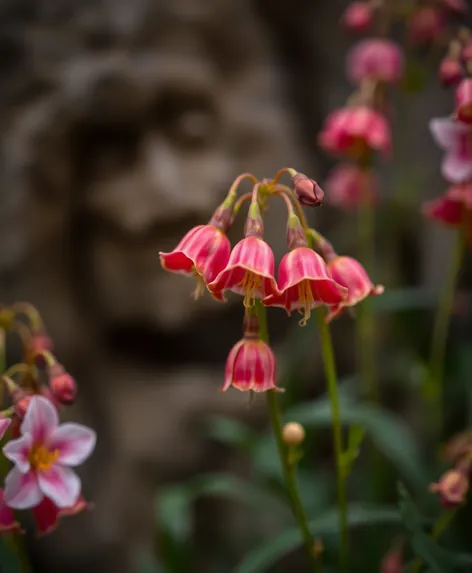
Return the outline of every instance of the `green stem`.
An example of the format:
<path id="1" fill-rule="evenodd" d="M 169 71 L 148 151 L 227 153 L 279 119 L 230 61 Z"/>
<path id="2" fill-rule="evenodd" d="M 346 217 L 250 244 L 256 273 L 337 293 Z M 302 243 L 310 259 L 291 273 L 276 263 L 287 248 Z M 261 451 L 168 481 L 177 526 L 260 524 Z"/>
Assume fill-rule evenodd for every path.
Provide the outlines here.
<path id="1" fill-rule="evenodd" d="M 325 374 L 328 388 L 332 412 L 334 452 L 336 463 L 337 485 L 337 494 L 339 510 L 340 532 L 340 539 L 341 543 L 340 554 L 340 571 L 347 571 L 348 561 L 348 541 L 346 475 L 343 460 L 343 442 L 338 387 L 335 361 L 332 340 L 328 325 L 325 322 L 323 308 L 316 309 L 316 315 L 321 338 L 321 343 Z"/>
<path id="2" fill-rule="evenodd" d="M 444 366 L 448 333 L 451 314 L 453 309 L 454 299 L 457 281 L 463 257 L 465 242 L 461 232 L 457 232 L 449 261 L 449 266 L 446 272 L 442 290 L 435 316 L 431 346 L 429 383 L 425 389 L 427 398 L 429 398 L 435 416 L 434 420 L 438 433 L 442 434 L 443 420 L 443 386 Z"/>
<path id="3" fill-rule="evenodd" d="M 272 429 L 275 437 L 278 453 L 282 467 L 285 484 L 288 492 L 293 514 L 301 533 L 309 558 L 312 570 L 316 573 L 319 569 L 319 564 L 314 551 L 314 541 L 309 529 L 307 516 L 301 500 L 300 494 L 296 477 L 296 464 L 289 458 L 289 451 L 283 440 L 282 431 L 282 415 L 278 399 L 278 394 L 274 391 L 267 391 L 267 402 Z M 259 320 L 260 328 L 260 338 L 268 343 L 268 334 L 266 312 L 266 308 L 258 301 L 256 301 L 256 309 Z"/>

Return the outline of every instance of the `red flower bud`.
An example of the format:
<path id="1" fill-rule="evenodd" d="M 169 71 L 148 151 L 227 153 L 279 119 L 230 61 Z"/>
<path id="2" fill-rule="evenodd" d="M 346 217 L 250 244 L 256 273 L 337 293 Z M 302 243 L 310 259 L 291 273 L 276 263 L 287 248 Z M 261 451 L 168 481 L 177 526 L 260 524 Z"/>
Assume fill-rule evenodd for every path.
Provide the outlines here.
<path id="1" fill-rule="evenodd" d="M 469 487 L 469 479 L 466 472 L 456 469 L 452 469 L 443 474 L 438 482 L 430 485 L 429 490 L 434 493 L 438 493 L 442 505 L 446 508 L 452 508 L 464 503 Z"/>
<path id="2" fill-rule="evenodd" d="M 366 2 L 357 1 L 349 4 L 342 17 L 342 24 L 344 28 L 351 32 L 360 33 L 364 32 L 371 27 L 373 18 L 373 10 L 371 5 Z"/>
<path id="3" fill-rule="evenodd" d="M 309 178 L 305 175 L 301 173 L 298 173 L 292 177 L 292 184 L 295 193 L 300 203 L 307 206 L 321 206 L 324 196 L 324 192 L 315 180 Z"/>
<path id="4" fill-rule="evenodd" d="M 464 78 L 457 88 L 456 93 L 456 111 L 458 119 L 463 122 L 468 124 L 472 124 L 472 78 Z"/>
<path id="5" fill-rule="evenodd" d="M 409 40 L 416 44 L 428 44 L 435 41 L 443 31 L 444 23 L 441 12 L 433 7 L 429 6 L 419 6 L 412 14 L 408 23 Z"/>
<path id="6" fill-rule="evenodd" d="M 456 58 L 451 57 L 447 56 L 440 62 L 439 73 L 439 78 L 443 86 L 447 87 L 451 86 L 456 85 L 460 82 L 463 77 L 463 70 L 461 62 Z"/>
<path id="7" fill-rule="evenodd" d="M 86 510 L 91 509 L 92 505 L 86 501 L 82 496 L 79 496 L 78 500 L 72 507 L 64 508 L 58 508 L 49 498 L 44 497 L 40 504 L 32 508 L 38 535 L 42 535 L 53 532 L 60 518 L 66 516 L 75 515 Z"/>
<path id="8" fill-rule="evenodd" d="M 69 405 L 74 402 L 77 391 L 77 385 L 75 379 L 63 369 L 62 365 L 56 364 L 50 370 L 49 386 L 54 397 L 60 404 Z"/>

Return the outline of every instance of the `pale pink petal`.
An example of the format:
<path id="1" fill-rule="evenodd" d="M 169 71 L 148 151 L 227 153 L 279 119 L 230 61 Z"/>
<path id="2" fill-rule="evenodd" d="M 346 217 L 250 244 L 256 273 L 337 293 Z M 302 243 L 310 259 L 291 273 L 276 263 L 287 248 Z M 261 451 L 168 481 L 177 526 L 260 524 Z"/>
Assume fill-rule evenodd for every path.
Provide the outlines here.
<path id="1" fill-rule="evenodd" d="M 471 131 L 470 126 L 447 117 L 445 118 L 435 118 L 429 121 L 430 130 L 437 145 L 446 150 L 454 147 L 458 145 L 459 138 L 465 134 Z"/>
<path id="2" fill-rule="evenodd" d="M 37 477 L 35 472 L 21 473 L 15 466 L 8 474 L 5 479 L 4 498 L 6 505 L 15 509 L 25 509 L 34 507 L 40 503 L 43 497 L 38 485 Z"/>
<path id="3" fill-rule="evenodd" d="M 50 434 L 57 428 L 59 421 L 57 410 L 50 400 L 42 396 L 36 395 L 32 397 L 20 429 L 22 433 L 27 433 L 31 435 L 34 443 L 43 443 Z"/>
<path id="4" fill-rule="evenodd" d="M 467 181 L 472 178 L 472 158 L 458 151 L 452 150 L 448 153 L 447 153 L 442 163 L 441 170 L 443 177 L 453 183 L 459 183 Z"/>
<path id="5" fill-rule="evenodd" d="M 59 508 L 70 507 L 76 503 L 80 493 L 81 485 L 80 479 L 74 471 L 67 467 L 54 464 L 51 468 L 45 471 L 38 472 L 38 480 L 39 486 L 43 494 L 52 500 Z"/>
<path id="6" fill-rule="evenodd" d="M 0 417 L 0 439 L 3 438 L 3 437 L 11 422 L 11 420 L 10 418 L 6 418 Z"/>
<path id="7" fill-rule="evenodd" d="M 27 473 L 30 469 L 30 464 L 28 456 L 33 444 L 32 438 L 30 434 L 25 434 L 17 439 L 9 441 L 4 447 L 3 450 L 5 457 L 14 463 L 20 473 Z"/>
<path id="8" fill-rule="evenodd" d="M 74 423 L 67 423 L 59 426 L 48 439 L 47 446 L 50 451 L 58 450 L 60 452 L 56 463 L 72 466 L 80 465 L 92 452 L 95 446 L 96 440 L 96 435 L 95 431 L 85 426 Z"/>

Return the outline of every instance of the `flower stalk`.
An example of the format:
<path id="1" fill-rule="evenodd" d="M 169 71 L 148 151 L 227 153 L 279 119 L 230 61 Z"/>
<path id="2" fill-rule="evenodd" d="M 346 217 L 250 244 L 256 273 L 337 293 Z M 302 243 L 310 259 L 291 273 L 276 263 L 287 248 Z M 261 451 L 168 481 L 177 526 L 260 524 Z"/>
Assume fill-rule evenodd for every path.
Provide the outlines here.
<path id="1" fill-rule="evenodd" d="M 434 423 L 437 433 L 442 434 L 443 424 L 443 383 L 446 349 L 450 320 L 453 309 L 454 299 L 458 277 L 463 257 L 465 245 L 464 237 L 461 231 L 457 231 L 449 259 L 449 267 L 445 274 L 445 278 L 441 292 L 434 322 L 430 359 L 430 372 L 425 389 L 425 393 L 431 404 L 434 414 Z"/>
<path id="2" fill-rule="evenodd" d="M 339 513 L 340 539 L 340 571 L 347 571 L 348 561 L 348 515 L 346 486 L 347 472 L 345 471 L 343 449 L 342 424 L 341 419 L 338 386 L 334 353 L 329 327 L 325 321 L 324 312 L 321 308 L 316 311 L 317 322 L 320 333 L 322 354 L 332 413 L 332 421 L 334 452 L 336 465 L 337 497 Z"/>
<path id="3" fill-rule="evenodd" d="M 282 415 L 277 393 L 273 391 L 267 391 L 267 402 L 271 424 L 274 435 L 283 472 L 284 480 L 287 490 L 293 513 L 303 539 L 309 558 L 311 570 L 315 573 L 320 570 L 318 561 L 315 552 L 315 543 L 309 529 L 308 520 L 301 498 L 296 477 L 296 465 L 290 457 L 290 451 L 283 439 L 283 432 Z M 260 337 L 263 341 L 268 342 L 268 335 L 266 309 L 260 301 L 256 301 L 256 311 L 259 319 L 260 331 Z"/>

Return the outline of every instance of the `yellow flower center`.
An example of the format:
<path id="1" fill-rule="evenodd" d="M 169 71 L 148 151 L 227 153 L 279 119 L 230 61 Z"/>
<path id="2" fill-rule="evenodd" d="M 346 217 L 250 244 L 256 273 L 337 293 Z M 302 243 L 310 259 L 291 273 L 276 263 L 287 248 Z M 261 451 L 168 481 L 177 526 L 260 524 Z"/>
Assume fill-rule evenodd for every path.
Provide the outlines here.
<path id="1" fill-rule="evenodd" d="M 206 286 L 202 276 L 196 271 L 195 270 L 194 275 L 196 279 L 196 285 L 195 289 L 192 294 L 192 295 L 195 301 L 196 300 L 205 294 Z"/>
<path id="2" fill-rule="evenodd" d="M 39 471 L 45 471 L 50 469 L 59 456 L 59 450 L 49 451 L 45 446 L 41 445 L 35 445 L 32 449 L 29 454 L 29 460 L 32 467 Z"/>
<path id="3" fill-rule="evenodd" d="M 254 307 L 255 301 L 255 295 L 260 289 L 262 285 L 263 277 L 250 271 L 246 271 L 244 276 L 242 280 L 237 286 L 242 286 L 245 290 L 245 294 L 243 303 L 246 308 Z"/>
<path id="4" fill-rule="evenodd" d="M 305 326 L 307 322 L 311 315 L 311 308 L 314 302 L 314 299 L 310 282 L 309 280 L 302 280 L 298 285 L 298 298 L 300 305 L 298 312 L 304 316 L 299 322 L 300 326 Z"/>

